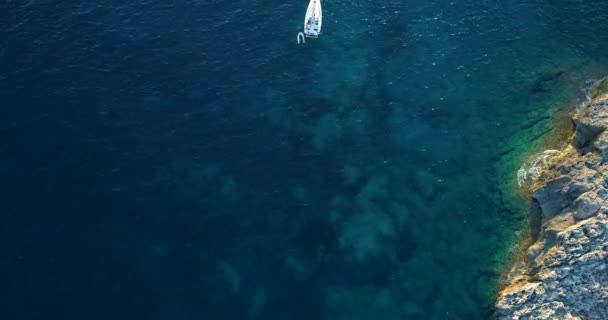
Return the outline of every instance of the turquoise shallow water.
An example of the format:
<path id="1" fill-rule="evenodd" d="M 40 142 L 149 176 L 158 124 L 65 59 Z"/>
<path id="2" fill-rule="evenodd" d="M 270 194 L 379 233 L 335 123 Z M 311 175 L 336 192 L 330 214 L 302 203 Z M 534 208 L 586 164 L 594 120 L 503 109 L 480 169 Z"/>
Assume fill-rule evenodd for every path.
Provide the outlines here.
<path id="1" fill-rule="evenodd" d="M 5 182 L 1 239 L 4 246 L 0 269 L 13 275 L 5 286 L 12 293 L 2 311 L 7 319 L 61 318 L 70 319 L 491 319 L 497 285 L 524 228 L 526 213 L 514 195 L 515 171 L 527 153 L 540 145 L 557 111 L 576 101 L 585 80 L 604 73 L 608 65 L 608 5 L 603 1 L 365 1 L 325 1 L 323 35 L 298 47 L 295 35 L 301 28 L 306 2 L 248 1 L 99 1 L 94 4 L 76 1 L 53 4 L 36 1 L 0 3 L 1 11 L 11 13 L 0 20 L 0 93 L 4 105 L 0 128 L 6 150 L 0 161 L 0 172 Z"/>

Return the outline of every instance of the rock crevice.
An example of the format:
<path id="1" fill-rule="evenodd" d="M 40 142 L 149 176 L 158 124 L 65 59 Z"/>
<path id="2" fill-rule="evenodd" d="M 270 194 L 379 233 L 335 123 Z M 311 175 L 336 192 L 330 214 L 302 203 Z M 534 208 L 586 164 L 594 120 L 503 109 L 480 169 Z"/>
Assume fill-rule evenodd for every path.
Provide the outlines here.
<path id="1" fill-rule="evenodd" d="M 534 184 L 532 197 L 541 209 L 542 224 L 536 242 L 528 249 L 527 256 L 528 275 L 521 277 L 500 292 L 496 305 L 499 319 L 576 319 L 593 320 L 608 319 L 608 131 L 608 91 L 603 78 L 594 88 L 591 102 L 579 110 L 574 119 L 576 130 L 569 145 L 545 163 Z"/>

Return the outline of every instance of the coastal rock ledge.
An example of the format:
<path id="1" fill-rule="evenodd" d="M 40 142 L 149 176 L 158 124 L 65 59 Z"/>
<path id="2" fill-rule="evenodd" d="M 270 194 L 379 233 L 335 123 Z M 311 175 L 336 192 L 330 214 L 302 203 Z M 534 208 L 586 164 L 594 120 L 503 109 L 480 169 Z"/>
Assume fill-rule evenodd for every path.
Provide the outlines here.
<path id="1" fill-rule="evenodd" d="M 591 102 L 580 109 L 573 119 L 576 127 L 571 143 L 557 154 L 547 161 L 532 187 L 532 202 L 542 220 L 536 241 L 527 251 L 527 274 L 514 280 L 500 292 L 496 305 L 498 318 L 502 320 L 547 319 L 557 319 L 608 320 L 608 129 L 608 78 L 597 82 L 591 91 Z"/>

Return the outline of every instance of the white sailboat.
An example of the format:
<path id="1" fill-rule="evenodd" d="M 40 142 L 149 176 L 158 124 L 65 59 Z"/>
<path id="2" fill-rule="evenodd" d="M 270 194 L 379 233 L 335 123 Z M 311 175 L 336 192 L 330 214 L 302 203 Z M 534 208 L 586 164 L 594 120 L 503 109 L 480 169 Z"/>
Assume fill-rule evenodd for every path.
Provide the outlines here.
<path id="1" fill-rule="evenodd" d="M 304 33 L 300 32 L 298 35 L 298 42 L 299 44 L 301 39 L 303 43 L 305 41 L 304 37 L 315 38 L 319 36 L 321 32 L 322 22 L 322 11 L 321 0 L 310 0 L 307 9 L 304 21 Z"/>
<path id="2" fill-rule="evenodd" d="M 306 37 L 314 38 L 318 37 L 321 31 L 322 21 L 322 9 L 320 0 L 310 0 L 305 17 L 304 24 L 304 33 Z"/>

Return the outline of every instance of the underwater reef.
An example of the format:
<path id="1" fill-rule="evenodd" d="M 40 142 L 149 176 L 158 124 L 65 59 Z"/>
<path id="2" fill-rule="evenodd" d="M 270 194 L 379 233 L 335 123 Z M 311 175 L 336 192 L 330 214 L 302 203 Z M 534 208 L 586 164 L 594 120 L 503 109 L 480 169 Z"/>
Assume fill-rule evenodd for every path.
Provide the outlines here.
<path id="1" fill-rule="evenodd" d="M 533 215 L 537 214 L 540 221 L 537 227 L 535 240 L 526 253 L 526 274 L 512 279 L 508 286 L 499 293 L 496 305 L 499 319 L 608 319 L 608 129 L 608 77 L 595 83 L 590 93 L 590 101 L 578 110 L 574 116 L 575 132 L 567 146 L 559 151 L 547 151 L 540 156 L 536 166 L 520 173 L 521 181 L 527 183 L 532 192 Z"/>

